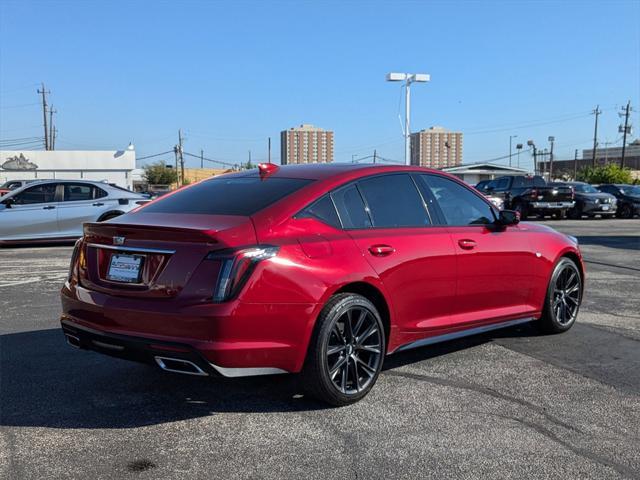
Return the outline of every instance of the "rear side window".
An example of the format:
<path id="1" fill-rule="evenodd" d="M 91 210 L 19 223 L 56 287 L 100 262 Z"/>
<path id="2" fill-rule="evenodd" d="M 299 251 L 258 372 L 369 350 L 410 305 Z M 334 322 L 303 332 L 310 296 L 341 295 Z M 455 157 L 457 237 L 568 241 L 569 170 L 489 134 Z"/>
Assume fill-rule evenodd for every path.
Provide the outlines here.
<path id="1" fill-rule="evenodd" d="M 343 228 L 354 229 L 371 228 L 371 222 L 363 201 L 361 196 L 354 183 L 348 186 L 337 190 L 331 194 L 338 212 Z"/>
<path id="2" fill-rule="evenodd" d="M 91 185 L 83 184 L 64 184 L 64 201 L 85 201 L 93 199 L 93 188 Z"/>
<path id="3" fill-rule="evenodd" d="M 320 198 L 296 215 L 296 218 L 314 218 L 334 227 L 340 228 L 340 221 L 331 197 L 327 194 Z"/>
<path id="4" fill-rule="evenodd" d="M 367 204 L 373 225 L 373 227 L 382 228 L 409 227 L 422 227 L 430 223 L 423 201 L 410 176 L 405 174 L 397 174 L 395 175 L 383 175 L 365 179 L 358 182 L 358 186 Z"/>
<path id="5" fill-rule="evenodd" d="M 249 216 L 309 184 L 313 180 L 286 178 L 269 178 L 263 179 L 257 176 L 249 177 L 221 177 L 205 181 L 178 191 L 166 197 L 160 199 L 144 208 L 144 213 L 212 214 L 221 215 Z"/>
<path id="6" fill-rule="evenodd" d="M 421 188 L 428 188 L 431 193 L 435 198 L 445 220 L 447 225 L 457 226 L 476 225 L 480 225 L 493 223 L 495 219 L 492 208 L 477 195 L 469 189 L 450 179 L 435 175 L 419 175 Z"/>

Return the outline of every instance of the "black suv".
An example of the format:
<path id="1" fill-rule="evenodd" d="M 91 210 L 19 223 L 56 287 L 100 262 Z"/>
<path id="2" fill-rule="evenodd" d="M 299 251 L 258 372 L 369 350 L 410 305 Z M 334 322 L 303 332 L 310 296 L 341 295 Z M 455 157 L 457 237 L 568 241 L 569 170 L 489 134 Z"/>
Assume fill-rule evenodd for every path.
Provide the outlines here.
<path id="1" fill-rule="evenodd" d="M 614 195 L 617 200 L 617 216 L 621 218 L 633 218 L 634 215 L 640 214 L 640 185 L 612 184 L 604 184 L 597 186 L 598 190 Z"/>

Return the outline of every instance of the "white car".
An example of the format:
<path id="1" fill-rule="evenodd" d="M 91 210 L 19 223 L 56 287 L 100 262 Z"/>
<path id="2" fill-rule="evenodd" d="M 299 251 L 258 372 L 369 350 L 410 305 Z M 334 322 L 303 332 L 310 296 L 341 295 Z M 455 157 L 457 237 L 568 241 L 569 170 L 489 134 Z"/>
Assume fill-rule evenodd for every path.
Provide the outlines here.
<path id="1" fill-rule="evenodd" d="M 0 245 L 27 242 L 71 240 L 81 237 L 83 233 L 83 223 L 88 222 L 104 221 L 128 212 L 149 201 L 147 198 L 125 189 L 102 182 L 78 180 L 43 180 L 28 184 L 2 196 L 0 200 Z"/>

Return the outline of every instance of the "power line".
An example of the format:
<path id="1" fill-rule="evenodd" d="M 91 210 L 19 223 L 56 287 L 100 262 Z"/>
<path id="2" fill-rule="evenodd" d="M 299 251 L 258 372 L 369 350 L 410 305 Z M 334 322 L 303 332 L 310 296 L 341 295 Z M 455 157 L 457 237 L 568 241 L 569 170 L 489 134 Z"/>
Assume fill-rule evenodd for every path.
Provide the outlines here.
<path id="1" fill-rule="evenodd" d="M 35 102 L 33 103 L 24 104 L 14 105 L 0 105 L 0 109 L 11 109 L 27 107 L 39 105 L 41 104 L 39 102 Z"/>
<path id="2" fill-rule="evenodd" d="M 236 164 L 231 163 L 218 160 L 211 159 L 203 156 L 201 155 L 196 155 L 191 153 L 185 152 L 183 152 L 184 154 L 185 155 L 203 160 L 210 162 L 219 164 L 234 168 L 236 167 Z"/>
<path id="3" fill-rule="evenodd" d="M 165 152 L 154 154 L 136 158 L 136 161 L 156 157 L 163 155 L 164 155 L 175 152 L 174 151 L 173 149 Z"/>

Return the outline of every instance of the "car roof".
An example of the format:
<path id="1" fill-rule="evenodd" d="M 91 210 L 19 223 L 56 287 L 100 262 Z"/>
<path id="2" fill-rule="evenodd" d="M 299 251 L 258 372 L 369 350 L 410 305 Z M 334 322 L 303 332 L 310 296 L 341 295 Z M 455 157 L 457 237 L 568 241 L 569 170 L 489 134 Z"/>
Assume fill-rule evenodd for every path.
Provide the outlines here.
<path id="1" fill-rule="evenodd" d="M 276 165 L 277 169 L 268 175 L 268 177 L 277 178 L 294 178 L 314 180 L 320 180 L 332 178 L 347 177 L 366 175 L 377 173 L 411 171 L 419 171 L 432 173 L 436 172 L 442 174 L 443 172 L 423 167 L 400 165 L 384 165 L 368 163 L 363 164 L 353 163 L 330 163 L 326 164 L 314 164 Z M 225 174 L 225 176 L 255 176 L 258 172 L 257 168 L 251 170 L 237 173 Z"/>

